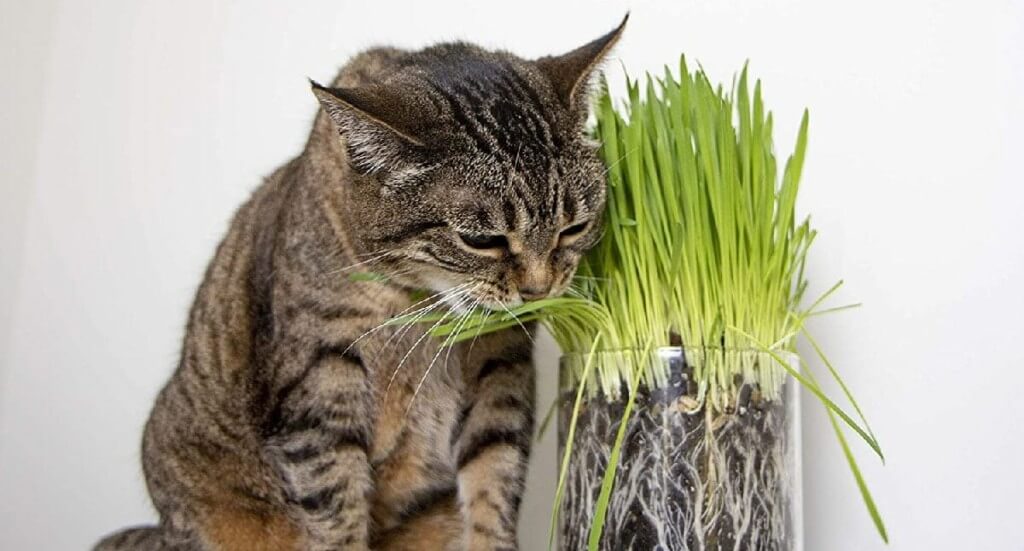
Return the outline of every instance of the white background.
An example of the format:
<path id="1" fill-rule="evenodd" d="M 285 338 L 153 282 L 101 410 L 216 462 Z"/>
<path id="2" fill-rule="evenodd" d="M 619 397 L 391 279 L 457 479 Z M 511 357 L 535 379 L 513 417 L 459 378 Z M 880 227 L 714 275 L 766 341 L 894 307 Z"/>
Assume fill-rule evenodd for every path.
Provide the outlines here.
<path id="1" fill-rule="evenodd" d="M 629 7 L 634 15 L 616 55 L 631 71 L 656 70 L 684 51 L 725 83 L 748 57 L 776 113 L 778 150 L 790 151 L 801 108 L 812 109 L 811 140 L 800 205 L 821 231 L 812 253 L 810 276 L 819 292 L 841 277 L 848 281 L 836 302 L 863 301 L 864 308 L 816 322 L 813 327 L 859 396 L 889 457 L 885 467 L 854 444 L 892 534 L 891 548 L 902 550 L 1020 550 L 1024 487 L 1024 341 L 1024 230 L 1024 184 L 1019 167 L 1024 119 L 1024 13 L 1019 2 L 864 0 L 859 2 L 698 0 L 609 4 L 589 2 L 270 2 L 4 2 L 0 19 L 0 136 L 0 247 L 0 550 L 83 550 L 102 534 L 132 523 L 154 521 L 137 460 L 140 433 L 152 399 L 174 365 L 191 293 L 233 210 L 266 173 L 299 152 L 316 107 L 305 76 L 327 81 L 350 54 L 370 45 L 390 43 L 411 47 L 458 37 L 532 56 L 568 50 L 610 29 Z M 804 395 L 804 464 L 806 548 L 811 551 L 861 551 L 881 548 L 820 407 Z M 536 451 L 521 531 L 523 551 L 544 549 L 556 454 L 550 437 Z M 540 354 L 542 396 L 550 398 L 557 352 L 547 343 Z M 618 61 L 612 62 L 612 80 L 619 80 Z"/>

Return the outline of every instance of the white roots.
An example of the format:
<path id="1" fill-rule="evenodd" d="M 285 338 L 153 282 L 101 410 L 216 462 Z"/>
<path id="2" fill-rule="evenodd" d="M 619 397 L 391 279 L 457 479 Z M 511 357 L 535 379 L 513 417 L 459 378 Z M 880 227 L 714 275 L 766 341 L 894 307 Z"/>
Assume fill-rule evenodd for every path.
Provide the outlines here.
<path id="1" fill-rule="evenodd" d="M 603 550 L 716 551 L 792 551 L 799 536 L 795 534 L 798 492 L 794 445 L 784 403 L 741 401 L 734 413 L 712 413 L 705 408 L 694 411 L 683 402 L 686 396 L 641 390 L 627 428 L 600 546 Z M 624 409 L 623 401 L 608 402 L 597 395 L 584 404 L 578 421 L 559 522 L 560 548 L 567 551 L 586 549 L 598 493 Z M 561 412 L 562 445 L 572 402 L 571 396 Z"/>

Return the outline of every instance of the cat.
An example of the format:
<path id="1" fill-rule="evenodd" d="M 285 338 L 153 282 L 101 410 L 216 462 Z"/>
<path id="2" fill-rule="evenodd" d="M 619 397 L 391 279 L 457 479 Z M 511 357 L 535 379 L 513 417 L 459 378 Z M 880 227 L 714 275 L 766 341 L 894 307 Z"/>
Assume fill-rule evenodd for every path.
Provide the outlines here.
<path id="1" fill-rule="evenodd" d="M 328 88 L 310 81 L 321 108 L 302 154 L 275 171 L 239 209 L 206 272 L 190 311 L 179 366 L 158 396 L 143 435 L 142 460 L 149 493 L 160 516 L 159 526 L 130 528 L 102 539 L 96 550 L 517 550 L 516 524 L 534 425 L 533 325 L 521 324 L 451 346 L 427 334 L 430 324 L 387 324 L 394 316 L 443 312 L 454 320 L 477 307 L 498 311 L 565 291 L 581 257 L 599 238 L 605 194 L 604 168 L 585 130 L 593 73 L 623 32 L 626 19 L 615 30 L 566 54 L 530 60 L 464 43 L 442 43 L 415 52 L 379 47 L 354 56 Z"/>

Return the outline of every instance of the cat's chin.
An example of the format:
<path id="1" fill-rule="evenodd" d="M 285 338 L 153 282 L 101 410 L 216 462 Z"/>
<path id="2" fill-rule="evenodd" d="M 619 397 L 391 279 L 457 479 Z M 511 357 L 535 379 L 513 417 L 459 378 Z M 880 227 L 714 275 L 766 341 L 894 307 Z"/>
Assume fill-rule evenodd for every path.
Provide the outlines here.
<path id="1" fill-rule="evenodd" d="M 485 310 L 495 312 L 504 312 L 523 304 L 523 300 L 517 297 L 504 299 L 497 298 L 488 293 L 475 293 L 469 290 L 460 290 L 460 286 L 454 286 L 442 291 L 436 291 L 442 296 L 442 300 L 451 311 L 457 314 L 464 314 L 474 310 Z"/>

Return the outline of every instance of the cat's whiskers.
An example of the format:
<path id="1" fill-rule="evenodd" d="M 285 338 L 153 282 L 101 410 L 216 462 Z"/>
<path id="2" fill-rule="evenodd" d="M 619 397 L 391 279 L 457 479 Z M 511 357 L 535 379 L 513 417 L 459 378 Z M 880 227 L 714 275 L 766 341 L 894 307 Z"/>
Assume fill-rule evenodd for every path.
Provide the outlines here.
<path id="1" fill-rule="evenodd" d="M 571 286 L 566 287 L 564 292 L 569 295 L 572 296 L 583 299 L 588 298 L 581 291 Z"/>
<path id="2" fill-rule="evenodd" d="M 395 254 L 391 251 L 386 251 L 371 258 L 340 268 L 326 272 L 324 275 L 329 276 L 345 272 L 357 267 L 364 266 L 381 260 L 389 256 Z"/>
<path id="3" fill-rule="evenodd" d="M 472 352 L 473 346 L 479 336 L 484 325 L 490 314 L 490 310 L 484 309 L 480 318 L 477 322 L 478 324 L 478 328 L 473 340 L 467 350 L 466 357 Z M 451 346 L 446 354 L 445 365 L 446 375 L 450 376 L 450 362 Z M 481 296 L 469 311 L 470 316 L 482 304 L 485 298 Z M 464 326 L 458 328 L 453 334 L 461 334 Z M 467 322 L 470 317 L 467 316 Z"/>
<path id="4" fill-rule="evenodd" d="M 601 176 L 603 177 L 607 175 L 610 171 L 622 161 L 639 149 L 639 147 L 635 147 L 630 151 L 624 154 L 617 160 L 609 164 L 603 172 Z"/>
<path id="5" fill-rule="evenodd" d="M 450 308 L 439 319 L 416 340 L 397 365 L 390 378 L 384 394 L 386 400 L 391 387 L 401 368 L 414 351 L 426 338 L 430 336 L 431 332 L 446 321 L 451 313 L 455 312 L 454 308 Z M 467 290 L 465 294 L 460 298 L 457 304 L 461 305 L 463 302 L 467 302 L 473 300 L 471 293 L 481 284 L 477 284 L 477 286 Z"/>
<path id="6" fill-rule="evenodd" d="M 456 292 L 448 291 L 444 293 L 434 302 L 410 314 L 407 314 L 403 317 L 412 318 L 406 323 L 400 325 L 398 330 L 389 338 L 381 348 L 382 352 L 397 337 L 402 337 L 424 317 L 434 310 L 442 306 L 447 304 L 447 301 L 455 297 L 463 295 L 472 291 L 472 289 L 464 288 Z"/>
<path id="7" fill-rule="evenodd" d="M 520 327 L 531 342 L 531 343 L 536 344 L 533 336 L 525 326 L 520 320 L 518 316 L 511 311 L 502 300 L 495 298 L 497 302 Z"/>
<path id="8" fill-rule="evenodd" d="M 481 320 L 476 333 L 468 348 L 467 352 L 467 356 L 471 353 L 476 343 L 480 336 L 485 325 L 491 314 L 491 310 L 486 310 Z"/>
<path id="9" fill-rule="evenodd" d="M 599 277 L 591 276 L 576 274 L 573 279 L 591 280 L 596 281 L 608 281 L 610 278 L 603 277 Z"/>
<path id="10" fill-rule="evenodd" d="M 433 293 L 411 305 L 402 311 L 363 333 L 357 338 L 343 351 L 347 353 L 360 341 L 385 327 L 389 326 L 394 319 L 407 315 L 414 315 L 429 307 L 429 305 L 418 309 L 410 313 L 410 311 L 420 305 L 433 299 L 439 295 L 452 292 L 458 289 L 468 286 L 469 282 L 445 290 Z M 401 327 L 408 325 L 404 323 Z"/>
<path id="11" fill-rule="evenodd" d="M 396 366 L 389 378 L 385 391 L 384 398 L 386 399 L 401 367 L 414 350 L 431 330 L 446 320 L 451 311 L 449 310 L 443 314 L 441 318 L 429 329 L 415 341 Z M 404 336 L 412 327 L 419 323 L 419 319 L 442 303 L 438 302 L 431 306 L 427 311 L 421 314 L 403 326 L 385 342 L 381 349 L 383 350 L 389 347 L 396 335 L 400 334 Z"/>
<path id="12" fill-rule="evenodd" d="M 359 253 L 352 255 L 356 258 L 362 258 L 375 255 L 379 253 L 385 252 L 389 250 L 385 248 L 382 248 L 372 251 L 364 253 Z"/>
<path id="13" fill-rule="evenodd" d="M 413 395 L 410 399 L 405 412 L 405 416 L 407 417 L 419 392 L 433 367 L 442 353 L 447 349 L 447 354 L 445 359 L 446 369 L 450 358 L 450 353 L 453 346 L 455 337 L 460 333 L 465 324 L 472 315 L 474 310 L 480 303 L 482 299 L 471 299 L 472 304 L 467 310 L 459 319 L 455 324 L 455 330 L 450 333 L 444 340 L 442 344 L 432 358 L 414 390 Z"/>
<path id="14" fill-rule="evenodd" d="M 343 257 L 345 252 L 343 248 L 339 247 L 334 247 L 326 254 L 320 259 L 325 265 L 330 264 L 336 261 L 340 258 Z"/>

